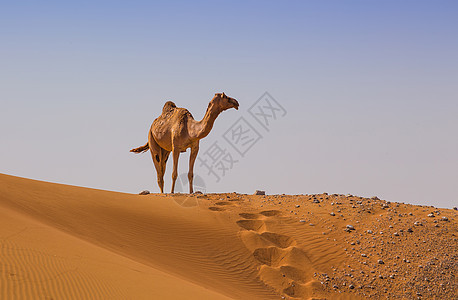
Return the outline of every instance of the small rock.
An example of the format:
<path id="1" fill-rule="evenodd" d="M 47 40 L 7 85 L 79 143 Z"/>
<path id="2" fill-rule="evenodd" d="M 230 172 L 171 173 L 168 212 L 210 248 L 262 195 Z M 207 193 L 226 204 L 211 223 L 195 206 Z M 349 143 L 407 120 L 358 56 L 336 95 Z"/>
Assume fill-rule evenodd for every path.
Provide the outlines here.
<path id="1" fill-rule="evenodd" d="M 399 234 L 400 233 L 396 232 L 392 234 L 395 236 L 399 236 Z"/>
<path id="2" fill-rule="evenodd" d="M 317 199 L 315 199 L 314 198 L 313 203 L 319 203 L 321 202 Z"/>
<path id="3" fill-rule="evenodd" d="M 407 232 L 412 233 L 413 232 L 412 228 L 408 228 L 407 231 Z"/>
<path id="4" fill-rule="evenodd" d="M 374 196 L 370 198 L 373 200 L 381 200 L 376 196 Z"/>
<path id="5" fill-rule="evenodd" d="M 378 260 L 378 264 L 384 264 L 384 261 L 380 259 Z"/>
<path id="6" fill-rule="evenodd" d="M 146 195 L 150 194 L 150 191 L 146 190 L 144 190 L 140 192 L 139 195 Z"/>
<path id="7" fill-rule="evenodd" d="M 422 226 L 422 223 L 417 221 L 413 223 L 415 224 L 414 225 L 418 226 Z"/>
<path id="8" fill-rule="evenodd" d="M 444 221 L 448 221 L 448 218 L 444 216 L 444 218 L 443 216 L 441 220 Z"/>
<path id="9" fill-rule="evenodd" d="M 295 205 L 296 208 L 299 208 L 301 206 L 299 205 Z"/>
<path id="10" fill-rule="evenodd" d="M 453 210 L 458 210 L 458 208 L 457 207 L 453 207 Z"/>
<path id="11" fill-rule="evenodd" d="M 432 213 L 431 213 L 426 216 L 430 217 L 434 217 L 436 216 Z"/>
<path id="12" fill-rule="evenodd" d="M 265 195 L 265 191 L 260 190 L 256 190 L 255 195 Z"/>
<path id="13" fill-rule="evenodd" d="M 368 235 L 369 234 L 372 234 L 373 233 L 372 230 L 367 230 Z"/>
<path id="14" fill-rule="evenodd" d="M 331 216 L 335 216 L 335 213 L 333 212 L 330 213 Z"/>

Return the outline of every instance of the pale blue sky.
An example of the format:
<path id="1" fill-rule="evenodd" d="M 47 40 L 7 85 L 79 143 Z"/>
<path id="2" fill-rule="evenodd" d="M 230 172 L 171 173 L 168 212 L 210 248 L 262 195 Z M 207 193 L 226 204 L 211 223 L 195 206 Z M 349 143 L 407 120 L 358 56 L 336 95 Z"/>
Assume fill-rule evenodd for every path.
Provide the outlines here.
<path id="1" fill-rule="evenodd" d="M 133 155 L 127 150 L 145 143 L 149 126 L 160 112 L 165 101 L 172 100 L 179 106 L 188 108 L 196 119 L 200 119 L 214 93 L 223 91 L 240 102 L 240 111 L 226 111 L 218 118 L 210 135 L 202 141 L 200 157 L 216 141 L 239 161 L 217 182 L 198 164 L 195 170 L 204 180 L 208 192 L 236 192 L 251 193 L 258 188 L 273 193 L 295 194 L 328 192 L 380 197 L 393 201 L 449 207 L 458 205 L 458 92 L 458 4 L 454 1 L 166 1 L 81 1 L 70 3 L 59 1 L 19 1 L 0 4 L 0 138 L 0 172 L 29 178 L 134 193 L 146 188 L 157 193 L 156 174 L 149 154 Z M 242 115 L 263 137 L 242 158 L 229 146 L 222 136 Z M 267 133 L 246 111 L 266 90 L 287 110 L 286 117 L 275 120 Z M 180 173 L 187 171 L 188 153 L 180 157 Z M 169 191 L 171 164 L 170 160 L 165 181 Z"/>

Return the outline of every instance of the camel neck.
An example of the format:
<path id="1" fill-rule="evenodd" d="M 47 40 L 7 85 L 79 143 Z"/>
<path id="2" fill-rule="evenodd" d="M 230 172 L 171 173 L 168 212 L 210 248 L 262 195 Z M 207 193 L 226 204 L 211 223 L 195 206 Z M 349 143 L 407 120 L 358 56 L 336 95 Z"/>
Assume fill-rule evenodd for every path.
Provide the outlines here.
<path id="1" fill-rule="evenodd" d="M 197 122 L 195 127 L 196 131 L 196 137 L 199 139 L 205 138 L 210 132 L 213 126 L 214 122 L 220 113 L 221 111 L 218 110 L 210 103 L 204 116 L 203 119 Z"/>

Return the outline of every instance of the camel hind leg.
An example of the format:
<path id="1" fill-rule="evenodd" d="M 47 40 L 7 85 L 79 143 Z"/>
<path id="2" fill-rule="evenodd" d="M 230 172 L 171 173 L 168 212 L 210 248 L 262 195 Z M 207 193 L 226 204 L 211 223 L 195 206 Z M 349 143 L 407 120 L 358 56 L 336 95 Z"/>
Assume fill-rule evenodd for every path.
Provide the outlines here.
<path id="1" fill-rule="evenodd" d="M 159 186 L 161 193 L 164 193 L 164 183 L 165 165 L 168 155 L 164 159 L 164 152 L 167 152 L 158 145 L 151 134 L 150 133 L 148 142 L 152 157 L 153 162 L 156 170 L 157 172 L 157 182 Z"/>
<path id="2" fill-rule="evenodd" d="M 160 163 L 162 177 L 164 176 L 166 169 L 166 164 L 170 153 L 171 152 L 166 150 L 162 148 L 161 148 Z"/>

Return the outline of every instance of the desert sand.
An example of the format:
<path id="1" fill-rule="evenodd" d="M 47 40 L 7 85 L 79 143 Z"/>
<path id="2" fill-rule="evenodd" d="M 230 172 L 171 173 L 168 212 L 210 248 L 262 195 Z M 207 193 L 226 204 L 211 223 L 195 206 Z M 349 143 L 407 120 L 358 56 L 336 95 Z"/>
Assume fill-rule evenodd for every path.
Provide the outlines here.
<path id="1" fill-rule="evenodd" d="M 350 195 L 250 195 L 233 193 L 221 194 L 157 194 L 141 195 L 120 193 L 44 182 L 0 174 L 0 299 L 368 299 L 457 299 L 457 210 L 418 206 Z"/>

